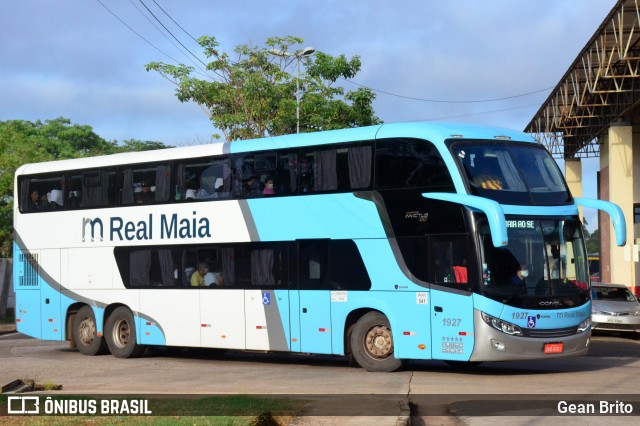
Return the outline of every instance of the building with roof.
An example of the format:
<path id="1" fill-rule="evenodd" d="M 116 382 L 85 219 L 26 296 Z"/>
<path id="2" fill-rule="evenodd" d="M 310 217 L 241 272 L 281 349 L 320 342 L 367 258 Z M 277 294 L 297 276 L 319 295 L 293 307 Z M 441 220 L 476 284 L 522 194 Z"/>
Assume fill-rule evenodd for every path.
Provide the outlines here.
<path id="1" fill-rule="evenodd" d="M 564 160 L 566 179 L 574 196 L 582 196 L 582 158 L 599 157 L 598 198 L 616 203 L 622 208 L 627 224 L 627 246 L 616 247 L 610 221 L 606 214 L 599 216 L 601 281 L 623 283 L 633 288 L 636 295 L 640 295 L 640 264 L 639 260 L 640 230 L 640 2 L 636 0 L 619 0 L 565 73 L 525 129 L 545 145 L 555 158 Z"/>

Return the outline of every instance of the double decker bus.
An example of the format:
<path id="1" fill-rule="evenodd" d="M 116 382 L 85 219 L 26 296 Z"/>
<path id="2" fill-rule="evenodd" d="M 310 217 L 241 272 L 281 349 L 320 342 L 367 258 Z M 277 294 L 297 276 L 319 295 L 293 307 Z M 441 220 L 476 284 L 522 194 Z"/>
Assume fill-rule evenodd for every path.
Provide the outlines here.
<path id="1" fill-rule="evenodd" d="M 557 166 L 546 150 L 527 134 L 499 128 L 435 123 L 396 123 L 368 127 L 23 165 L 15 174 L 14 249 L 14 278 L 17 331 L 40 339 L 66 341 L 86 356 L 109 352 L 118 358 L 140 356 L 148 345 L 345 355 L 369 371 L 393 371 L 410 359 L 439 359 L 454 363 L 564 357 L 586 354 L 589 345 L 591 308 L 589 272 L 578 205 L 604 210 L 613 218 L 618 245 L 625 244 L 625 223 L 621 210 L 610 202 L 572 197 Z"/>

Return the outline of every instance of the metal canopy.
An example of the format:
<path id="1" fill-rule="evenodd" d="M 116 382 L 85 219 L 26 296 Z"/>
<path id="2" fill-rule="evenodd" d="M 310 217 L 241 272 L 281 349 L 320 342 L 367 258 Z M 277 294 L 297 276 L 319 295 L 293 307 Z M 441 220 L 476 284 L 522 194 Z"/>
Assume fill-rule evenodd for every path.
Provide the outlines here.
<path id="1" fill-rule="evenodd" d="M 636 108 L 640 100 L 640 44 L 640 17 L 639 0 L 619 0 L 588 43 L 575 60 L 553 91 L 527 126 L 524 131 L 532 134 L 537 140 L 545 145 L 555 158 L 582 158 L 599 156 L 599 139 L 611 124 L 624 121 L 632 124 L 640 120 L 635 120 Z"/>

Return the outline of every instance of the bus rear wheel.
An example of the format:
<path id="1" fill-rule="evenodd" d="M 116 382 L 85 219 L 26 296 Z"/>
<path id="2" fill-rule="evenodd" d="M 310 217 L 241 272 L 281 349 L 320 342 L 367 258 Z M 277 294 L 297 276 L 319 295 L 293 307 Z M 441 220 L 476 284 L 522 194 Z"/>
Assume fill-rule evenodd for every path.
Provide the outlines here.
<path id="1" fill-rule="evenodd" d="M 98 336 L 95 316 L 91 306 L 83 306 L 77 313 L 74 320 L 73 331 L 75 344 L 80 352 L 85 355 L 95 355 L 107 353 L 107 346 L 105 340 L 102 336 Z"/>
<path id="2" fill-rule="evenodd" d="M 402 360 L 398 359 L 393 356 L 394 351 L 393 334 L 388 319 L 384 315 L 379 312 L 372 311 L 366 314 L 357 321 L 352 331 L 350 340 L 352 355 L 355 360 L 360 366 L 368 371 L 375 372 L 390 372 L 399 369 L 402 365 Z"/>
<path id="3" fill-rule="evenodd" d="M 133 315 L 128 308 L 122 306 L 115 309 L 109 316 L 106 322 L 105 329 L 105 337 L 109 349 L 112 355 L 119 358 L 130 358 L 140 356 L 146 348 L 144 345 L 140 345 L 136 343 L 136 330 Z"/>

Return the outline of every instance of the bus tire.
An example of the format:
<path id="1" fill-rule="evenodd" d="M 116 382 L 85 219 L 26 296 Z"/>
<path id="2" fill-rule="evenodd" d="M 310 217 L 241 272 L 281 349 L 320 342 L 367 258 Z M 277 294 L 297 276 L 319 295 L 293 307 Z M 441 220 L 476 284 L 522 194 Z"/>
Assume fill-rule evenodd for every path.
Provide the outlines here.
<path id="1" fill-rule="evenodd" d="M 350 340 L 352 356 L 359 365 L 368 371 L 375 372 L 391 372 L 399 369 L 402 365 L 402 360 L 395 358 L 393 354 L 394 350 L 393 337 L 389 322 L 386 316 L 381 313 L 376 311 L 372 311 L 361 317 L 356 323 L 353 329 Z"/>
<path id="2" fill-rule="evenodd" d="M 131 358 L 140 356 L 145 351 L 146 347 L 136 343 L 136 331 L 134 319 L 132 312 L 126 307 L 120 306 L 113 311 L 107 319 L 105 327 L 105 338 L 110 351 L 113 356 L 120 358 Z"/>
<path id="3" fill-rule="evenodd" d="M 102 336 L 98 336 L 97 331 L 97 326 L 95 317 L 92 307 L 84 305 L 76 314 L 73 323 L 73 341 L 81 354 L 92 356 L 107 353 L 107 346 L 105 340 Z"/>

